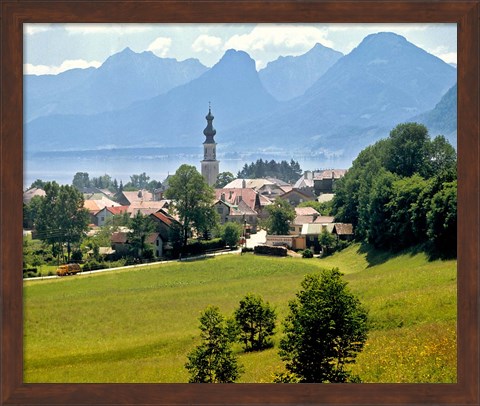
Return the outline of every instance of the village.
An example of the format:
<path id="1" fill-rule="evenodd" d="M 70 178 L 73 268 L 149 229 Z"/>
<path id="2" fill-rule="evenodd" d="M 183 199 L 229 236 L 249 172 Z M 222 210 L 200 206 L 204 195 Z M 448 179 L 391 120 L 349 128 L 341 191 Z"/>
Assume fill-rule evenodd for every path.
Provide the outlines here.
<path id="1" fill-rule="evenodd" d="M 330 215 L 329 207 L 334 196 L 334 184 L 345 175 L 346 169 L 306 170 L 293 184 L 273 177 L 256 178 L 252 179 L 236 178 L 218 188 L 219 169 L 220 163 L 216 158 L 215 130 L 212 123 L 214 118 L 209 107 L 205 131 L 204 158 L 201 162 L 201 172 L 206 183 L 214 189 L 214 200 L 210 203 L 220 227 L 228 223 L 238 224 L 239 236 L 237 244 L 228 248 L 244 247 L 254 248 L 255 245 L 280 246 L 293 252 L 301 252 L 308 250 L 313 254 L 321 254 L 324 248 L 319 240 L 322 233 L 328 233 L 338 240 L 347 241 L 353 238 L 353 224 L 336 223 L 334 217 Z M 182 218 L 175 209 L 175 201 L 167 198 L 170 178 L 172 174 L 155 189 L 122 190 L 114 191 L 108 188 L 90 187 L 77 188 L 83 197 L 83 208 L 89 213 L 87 236 L 95 236 L 103 228 L 116 223 L 118 227 L 111 228 L 110 245 L 105 244 L 75 257 L 76 261 L 83 262 L 93 256 L 102 261 L 128 257 L 132 251 L 132 230 L 126 226 L 128 221 L 121 224 L 113 219 L 141 217 L 150 219 L 151 223 L 155 225 L 145 237 L 145 243 L 152 248 L 152 256 L 143 259 L 156 260 L 181 256 L 182 252 L 174 252 L 174 228 L 182 226 Z M 279 227 L 268 230 L 267 223 L 270 215 L 268 208 L 278 199 L 287 202 L 294 215 L 285 220 L 284 230 L 288 228 L 288 233 L 279 233 Z M 35 197 L 44 197 L 46 193 L 41 187 L 34 187 L 24 192 L 24 205 L 28 207 Z M 194 251 L 201 254 L 210 247 L 210 251 L 225 249 L 225 241 Z M 199 235 L 189 230 L 189 237 L 200 239 L 211 239 L 212 235 Z M 33 230 L 24 231 L 36 238 L 35 219 L 30 219 Z M 183 254 L 188 256 L 191 252 L 184 249 Z M 72 261 L 69 255 L 64 262 Z"/>

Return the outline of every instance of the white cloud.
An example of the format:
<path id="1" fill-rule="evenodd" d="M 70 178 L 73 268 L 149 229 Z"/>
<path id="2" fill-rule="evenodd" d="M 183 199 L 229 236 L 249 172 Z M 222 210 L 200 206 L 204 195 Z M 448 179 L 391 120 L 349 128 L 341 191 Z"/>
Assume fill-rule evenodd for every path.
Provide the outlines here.
<path id="1" fill-rule="evenodd" d="M 165 57 L 170 49 L 172 43 L 172 39 L 171 38 L 163 37 L 158 37 L 148 46 L 147 51 L 151 51 L 156 54 L 156 55 L 161 57 Z"/>
<path id="2" fill-rule="evenodd" d="M 332 43 L 326 39 L 326 30 L 311 26 L 289 25 L 276 25 L 267 24 L 256 26 L 250 33 L 246 34 L 232 36 L 225 44 L 224 49 L 228 49 L 233 48 L 239 50 L 243 50 L 249 53 L 254 57 L 256 53 L 265 52 L 270 52 L 285 55 L 299 55 L 308 51 L 317 43 L 331 47 Z"/>
<path id="3" fill-rule="evenodd" d="M 447 63 L 452 64 L 457 64 L 457 53 L 455 52 L 448 52 L 446 53 L 436 54 L 437 57 L 441 59 Z"/>
<path id="4" fill-rule="evenodd" d="M 50 31 L 52 29 L 51 28 L 50 24 L 36 23 L 38 24 L 36 24 L 29 23 L 24 25 L 24 34 L 29 35 L 34 35 L 38 33 Z"/>
<path id="5" fill-rule="evenodd" d="M 94 34 L 108 34 L 123 35 L 146 32 L 153 29 L 152 25 L 146 24 L 122 24 L 114 23 L 110 24 L 90 23 L 69 23 L 67 24 L 62 24 L 67 33 L 72 34 L 79 34 L 83 35 Z"/>
<path id="6" fill-rule="evenodd" d="M 78 59 L 76 60 L 66 60 L 59 66 L 36 65 L 30 64 L 24 64 L 24 74 L 35 75 L 54 75 L 73 69 L 85 69 L 91 67 L 98 68 L 102 64 L 97 61 L 87 61 Z"/>
<path id="7" fill-rule="evenodd" d="M 210 53 L 215 52 L 220 50 L 222 43 L 222 39 L 218 37 L 202 34 L 193 42 L 192 46 L 192 50 L 199 53 L 201 52 Z"/>

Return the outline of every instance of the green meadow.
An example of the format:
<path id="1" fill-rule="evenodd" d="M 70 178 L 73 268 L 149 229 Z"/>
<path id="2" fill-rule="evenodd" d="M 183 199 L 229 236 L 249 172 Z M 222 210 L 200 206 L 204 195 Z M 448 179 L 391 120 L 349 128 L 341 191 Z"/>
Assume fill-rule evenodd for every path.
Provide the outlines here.
<path id="1" fill-rule="evenodd" d="M 175 262 L 147 267 L 39 281 L 24 282 L 24 382 L 146 382 L 188 382 L 188 374 L 185 368 L 186 356 L 199 342 L 199 315 L 209 305 L 217 305 L 225 316 L 230 316 L 246 293 L 258 293 L 277 308 L 278 326 L 274 340 L 276 347 L 265 351 L 245 354 L 239 344 L 234 347 L 245 370 L 239 382 L 272 382 L 273 374 L 285 370 L 277 353 L 282 330 L 281 321 L 286 317 L 288 301 L 294 297 L 305 274 L 319 271 L 323 268 L 338 267 L 344 274 L 350 288 L 369 310 L 370 331 L 367 343 L 352 369 L 365 382 L 456 382 L 456 261 L 428 261 L 426 254 L 410 252 L 394 255 L 379 252 L 354 244 L 343 251 L 325 259 L 279 258 L 251 255 L 229 255 L 189 262 Z"/>

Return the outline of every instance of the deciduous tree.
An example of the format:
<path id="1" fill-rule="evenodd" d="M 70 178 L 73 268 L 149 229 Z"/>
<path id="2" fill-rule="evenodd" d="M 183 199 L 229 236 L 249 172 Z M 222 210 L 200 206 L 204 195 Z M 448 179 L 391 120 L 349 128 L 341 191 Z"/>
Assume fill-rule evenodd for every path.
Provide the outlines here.
<path id="1" fill-rule="evenodd" d="M 267 229 L 269 234 L 280 235 L 285 235 L 289 234 L 290 223 L 295 219 L 295 211 L 285 199 L 277 198 L 272 205 L 265 206 L 268 213 L 267 223 Z"/>
<path id="2" fill-rule="evenodd" d="M 173 200 L 172 208 L 178 214 L 182 227 L 183 247 L 186 246 L 189 234 L 193 228 L 199 227 L 205 218 L 205 213 L 210 212 L 214 199 L 214 190 L 207 184 L 202 175 L 198 172 L 194 166 L 184 164 L 178 168 L 175 174 L 169 180 L 169 186 L 165 194 L 166 198 Z"/>
<path id="3" fill-rule="evenodd" d="M 44 185 L 46 194 L 42 199 L 41 206 L 37 217 L 36 226 L 39 238 L 52 245 L 52 251 L 58 255 L 63 251 L 63 246 L 67 245 L 67 260 L 70 260 L 71 248 L 72 244 L 80 242 L 88 229 L 89 217 L 88 211 L 82 207 L 84 202 L 83 196 L 75 187 L 67 185 L 60 186 L 55 182 L 49 182 Z"/>
<path id="4" fill-rule="evenodd" d="M 240 301 L 239 306 L 235 311 L 234 316 L 240 331 L 240 341 L 243 343 L 245 351 L 256 351 L 271 347 L 272 343 L 270 339 L 274 332 L 276 319 L 276 314 L 274 309 L 258 295 L 248 294 Z"/>
<path id="5" fill-rule="evenodd" d="M 286 363 L 286 369 L 297 376 L 300 382 L 308 383 L 337 382 L 347 382 L 353 378 L 347 366 L 355 361 L 357 354 L 362 350 L 367 337 L 367 312 L 356 297 L 347 289 L 347 283 L 342 280 L 341 273 L 336 269 L 322 271 L 322 275 L 312 274 L 306 276 L 301 285 L 302 289 L 297 293 L 296 298 L 289 303 L 289 313 L 284 323 L 284 335 L 280 343 L 280 356 Z"/>
<path id="6" fill-rule="evenodd" d="M 193 351 L 188 354 L 188 362 L 184 365 L 190 374 L 189 382 L 194 383 L 233 383 L 241 374 L 242 368 L 238 363 L 237 359 L 233 352 L 230 332 L 224 317 L 220 313 L 217 307 L 209 306 L 202 314 L 200 318 L 201 342 Z"/>

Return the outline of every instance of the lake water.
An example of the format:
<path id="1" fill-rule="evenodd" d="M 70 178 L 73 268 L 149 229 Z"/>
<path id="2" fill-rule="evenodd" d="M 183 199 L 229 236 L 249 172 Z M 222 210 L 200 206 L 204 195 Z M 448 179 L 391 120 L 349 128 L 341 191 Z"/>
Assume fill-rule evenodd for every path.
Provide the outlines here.
<path id="1" fill-rule="evenodd" d="M 124 184 L 130 181 L 131 175 L 145 172 L 151 179 L 162 181 L 170 174 L 174 174 L 181 164 L 194 165 L 200 172 L 200 162 L 202 158 L 201 150 L 189 149 L 182 153 L 148 152 L 144 150 L 120 151 L 105 150 L 107 151 L 52 152 L 25 154 L 24 163 L 24 189 L 28 188 L 37 178 L 46 181 L 56 181 L 61 184 L 71 184 L 76 172 L 88 172 L 91 178 L 107 174 L 118 181 L 122 180 Z M 293 159 L 298 162 L 303 170 L 309 170 L 329 168 L 348 168 L 351 164 L 322 157 L 306 156 L 288 156 L 284 154 L 252 154 L 247 155 L 229 154 L 218 157 L 220 164 L 220 172 L 228 171 L 236 175 L 243 166 L 259 159 L 280 161 Z"/>

